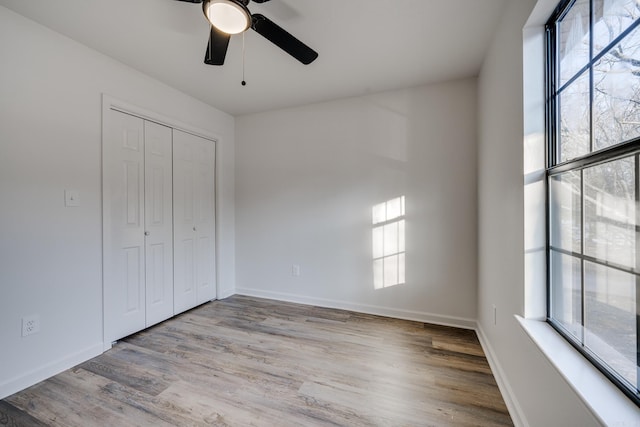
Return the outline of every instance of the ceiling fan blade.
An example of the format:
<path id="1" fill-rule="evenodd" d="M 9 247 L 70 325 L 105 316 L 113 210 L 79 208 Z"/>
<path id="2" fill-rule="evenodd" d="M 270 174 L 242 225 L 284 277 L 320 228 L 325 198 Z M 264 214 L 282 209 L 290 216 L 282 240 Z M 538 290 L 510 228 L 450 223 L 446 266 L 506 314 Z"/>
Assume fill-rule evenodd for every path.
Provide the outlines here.
<path id="1" fill-rule="evenodd" d="M 204 63 L 210 65 L 223 65 L 225 60 L 227 50 L 230 38 L 228 34 L 222 32 L 211 25 L 210 28 L 210 35 L 205 56 Z"/>
<path id="2" fill-rule="evenodd" d="M 318 53 L 306 45 L 279 26 L 261 14 L 252 14 L 252 28 L 261 35 L 304 64 L 307 65 L 314 61 L 318 57 Z"/>

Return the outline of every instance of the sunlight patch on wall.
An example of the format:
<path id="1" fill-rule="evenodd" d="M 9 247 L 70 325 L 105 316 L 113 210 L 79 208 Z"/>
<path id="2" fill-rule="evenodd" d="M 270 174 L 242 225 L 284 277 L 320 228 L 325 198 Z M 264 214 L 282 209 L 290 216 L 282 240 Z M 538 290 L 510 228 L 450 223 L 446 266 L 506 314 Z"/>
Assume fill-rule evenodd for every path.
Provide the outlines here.
<path id="1" fill-rule="evenodd" d="M 372 220 L 373 226 L 372 235 L 374 289 L 381 289 L 405 283 L 405 195 L 374 206 L 372 207 Z"/>

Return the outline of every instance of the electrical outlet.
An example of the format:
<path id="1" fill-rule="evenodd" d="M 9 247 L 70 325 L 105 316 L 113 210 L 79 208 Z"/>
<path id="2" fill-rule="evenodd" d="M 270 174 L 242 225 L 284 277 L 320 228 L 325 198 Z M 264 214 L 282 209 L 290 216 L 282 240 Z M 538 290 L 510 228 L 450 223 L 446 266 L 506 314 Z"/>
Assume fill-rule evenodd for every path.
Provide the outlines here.
<path id="1" fill-rule="evenodd" d="M 40 332 L 40 320 L 38 315 L 27 316 L 22 318 L 22 336 L 24 337 Z"/>
<path id="2" fill-rule="evenodd" d="M 65 206 L 68 207 L 75 207 L 80 206 L 80 202 L 79 191 L 75 190 L 66 190 L 64 191 L 65 201 Z"/>
<path id="3" fill-rule="evenodd" d="M 293 264 L 292 267 L 292 276 L 295 277 L 299 277 L 300 275 L 300 266 L 296 264 Z"/>

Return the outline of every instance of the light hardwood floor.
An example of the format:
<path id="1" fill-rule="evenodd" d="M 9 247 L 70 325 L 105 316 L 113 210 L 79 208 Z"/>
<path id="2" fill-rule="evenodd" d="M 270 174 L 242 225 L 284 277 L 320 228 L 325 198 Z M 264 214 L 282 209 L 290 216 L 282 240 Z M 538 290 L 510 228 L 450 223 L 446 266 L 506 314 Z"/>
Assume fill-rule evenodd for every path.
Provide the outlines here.
<path id="1" fill-rule="evenodd" d="M 25 390 L 0 401 L 0 425 L 17 426 L 202 426 L 500 426 L 513 425 L 476 336 L 472 331 L 379 317 L 344 311 L 238 296 L 209 303 L 121 341 L 104 354 Z"/>

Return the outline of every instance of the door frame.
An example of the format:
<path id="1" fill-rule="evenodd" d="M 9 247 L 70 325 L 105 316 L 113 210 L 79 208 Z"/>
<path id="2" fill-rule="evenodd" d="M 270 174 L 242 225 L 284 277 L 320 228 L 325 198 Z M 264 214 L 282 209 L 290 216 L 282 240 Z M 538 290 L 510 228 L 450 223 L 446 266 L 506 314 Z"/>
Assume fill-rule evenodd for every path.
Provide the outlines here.
<path id="1" fill-rule="evenodd" d="M 176 119 L 129 103 L 102 92 L 101 164 L 102 238 L 102 272 L 101 276 L 103 291 L 102 296 L 103 302 L 102 306 L 103 336 L 103 352 L 111 349 L 113 343 L 105 341 L 104 329 L 105 325 L 104 297 L 105 287 L 105 266 L 110 264 L 106 260 L 110 255 L 109 250 L 111 243 L 111 227 L 110 212 L 111 206 L 110 199 L 104 195 L 110 194 L 110 182 L 104 179 L 105 170 L 111 155 L 111 148 L 108 143 L 108 134 L 110 127 L 110 110 L 114 110 L 200 137 L 213 143 L 215 156 L 214 214 L 215 228 L 215 266 L 216 298 L 220 297 L 219 256 L 220 251 L 219 244 L 219 194 L 220 176 L 221 172 L 218 151 L 219 136 Z"/>

